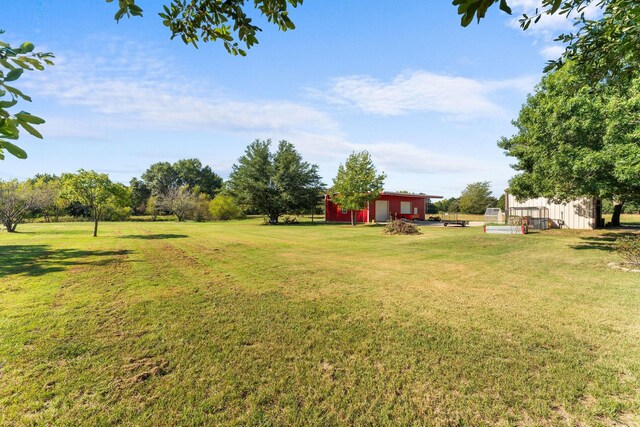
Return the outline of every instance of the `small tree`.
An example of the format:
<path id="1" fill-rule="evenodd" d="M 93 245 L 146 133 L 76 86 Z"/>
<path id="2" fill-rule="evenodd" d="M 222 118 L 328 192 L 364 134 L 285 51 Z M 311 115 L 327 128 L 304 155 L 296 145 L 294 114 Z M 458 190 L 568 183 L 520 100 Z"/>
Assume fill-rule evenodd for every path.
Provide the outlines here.
<path id="1" fill-rule="evenodd" d="M 21 183 L 15 180 L 4 182 L 0 180 L 0 221 L 4 226 L 8 232 L 15 232 L 17 226 L 31 211 L 42 208 L 43 203 L 43 191 L 31 185 L 27 182 Z"/>
<path id="2" fill-rule="evenodd" d="M 231 196 L 227 195 L 218 195 L 210 202 L 209 209 L 214 220 L 219 221 L 223 221 L 241 218 L 243 214 L 242 210 L 235 199 Z"/>
<path id="3" fill-rule="evenodd" d="M 170 188 L 158 197 L 156 207 L 170 212 L 175 215 L 179 222 L 184 220 L 190 217 L 196 208 L 198 198 L 197 193 L 193 192 L 185 185 L 182 186 Z"/>
<path id="4" fill-rule="evenodd" d="M 75 174 L 67 174 L 63 175 L 63 197 L 71 202 L 76 201 L 86 206 L 90 209 L 94 224 L 93 236 L 97 238 L 98 224 L 109 207 L 121 207 L 126 206 L 128 201 L 126 192 L 123 190 L 124 186 L 114 184 L 109 178 L 107 174 L 103 174 L 92 171 L 86 171 L 81 169 Z"/>
<path id="5" fill-rule="evenodd" d="M 369 202 L 376 199 L 383 190 L 384 181 L 386 177 L 385 173 L 378 174 L 370 155 L 367 151 L 357 153 L 353 153 L 349 156 L 344 165 L 340 164 L 337 175 L 332 182 L 334 183 L 332 200 L 343 208 L 351 211 L 351 223 L 355 227 L 355 212 L 367 206 Z"/>
<path id="6" fill-rule="evenodd" d="M 148 200 L 146 205 L 145 214 L 151 216 L 152 221 L 156 221 L 158 215 L 158 211 L 159 209 L 157 205 L 158 204 L 158 200 L 157 196 L 151 196 Z"/>

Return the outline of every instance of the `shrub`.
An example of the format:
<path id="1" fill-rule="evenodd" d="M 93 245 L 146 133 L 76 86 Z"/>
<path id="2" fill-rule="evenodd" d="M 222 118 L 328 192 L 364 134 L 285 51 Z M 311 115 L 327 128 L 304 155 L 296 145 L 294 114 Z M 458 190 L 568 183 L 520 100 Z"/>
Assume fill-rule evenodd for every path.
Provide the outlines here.
<path id="1" fill-rule="evenodd" d="M 209 208 L 211 200 L 207 194 L 201 193 L 198 196 L 195 208 L 192 214 L 192 218 L 197 222 L 208 221 L 212 220 L 213 218 Z"/>
<path id="2" fill-rule="evenodd" d="M 633 265 L 640 265 L 640 235 L 633 235 L 635 236 L 621 237 L 616 240 L 616 250 L 625 261 L 626 262 Z"/>
<path id="3" fill-rule="evenodd" d="M 421 234 L 416 225 L 410 222 L 405 221 L 400 219 L 401 220 L 394 220 L 390 222 L 384 226 L 384 230 L 385 234 L 390 234 L 394 235 L 398 234 L 403 235 L 410 235 Z"/>
<path id="4" fill-rule="evenodd" d="M 113 207 L 109 206 L 104 215 L 104 219 L 107 221 L 125 221 L 129 219 L 132 213 L 132 209 L 128 207 Z"/>
<path id="5" fill-rule="evenodd" d="M 209 209 L 214 220 L 221 221 L 241 218 L 244 216 L 242 210 L 233 197 L 225 195 L 218 195 L 209 203 Z"/>

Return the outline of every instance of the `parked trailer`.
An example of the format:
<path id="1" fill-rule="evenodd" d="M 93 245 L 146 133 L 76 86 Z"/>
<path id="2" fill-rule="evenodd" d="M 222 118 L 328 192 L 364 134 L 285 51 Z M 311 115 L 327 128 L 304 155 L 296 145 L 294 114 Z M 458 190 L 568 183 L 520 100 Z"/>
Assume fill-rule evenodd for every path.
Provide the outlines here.
<path id="1" fill-rule="evenodd" d="M 443 222 L 443 224 L 445 227 L 451 224 L 452 225 L 458 225 L 464 227 L 470 224 L 467 220 L 458 219 L 458 214 L 456 213 L 452 214 L 446 213 Z"/>

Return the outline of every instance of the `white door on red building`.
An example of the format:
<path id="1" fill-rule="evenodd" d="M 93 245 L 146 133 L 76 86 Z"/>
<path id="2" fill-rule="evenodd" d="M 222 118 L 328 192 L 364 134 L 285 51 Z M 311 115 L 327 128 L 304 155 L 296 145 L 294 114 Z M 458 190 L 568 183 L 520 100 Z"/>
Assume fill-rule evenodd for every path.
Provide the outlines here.
<path id="1" fill-rule="evenodd" d="M 375 222 L 384 222 L 389 220 L 389 202 L 384 200 L 375 200 Z"/>

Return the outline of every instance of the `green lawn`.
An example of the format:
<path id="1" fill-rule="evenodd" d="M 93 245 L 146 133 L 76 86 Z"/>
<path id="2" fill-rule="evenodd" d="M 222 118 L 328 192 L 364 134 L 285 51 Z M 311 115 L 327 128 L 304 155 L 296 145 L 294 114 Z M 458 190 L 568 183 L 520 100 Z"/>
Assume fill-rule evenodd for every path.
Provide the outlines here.
<path id="1" fill-rule="evenodd" d="M 607 268 L 607 262 L 619 260 L 611 242 L 624 231 L 550 231 L 522 236 L 484 235 L 481 228 L 425 228 L 420 236 L 384 236 L 380 227 L 324 225 L 265 226 L 254 220 L 229 223 L 102 223 L 99 238 L 91 238 L 91 223 L 19 225 L 17 235 L 0 234 L 0 423 L 7 425 L 464 425 L 634 425 L 640 424 L 640 275 Z"/>

